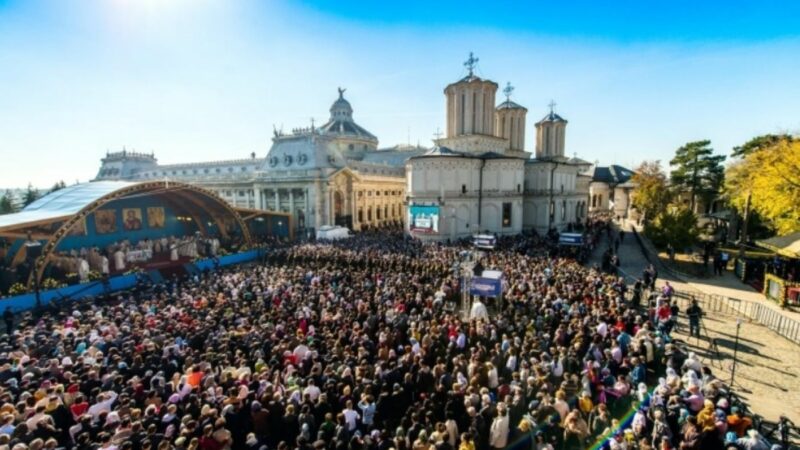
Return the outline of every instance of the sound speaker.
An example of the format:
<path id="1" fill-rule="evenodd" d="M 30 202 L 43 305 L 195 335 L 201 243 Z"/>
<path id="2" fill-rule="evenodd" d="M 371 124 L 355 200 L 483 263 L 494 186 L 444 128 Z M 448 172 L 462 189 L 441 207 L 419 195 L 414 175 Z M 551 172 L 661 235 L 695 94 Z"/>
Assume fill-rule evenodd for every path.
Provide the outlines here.
<path id="1" fill-rule="evenodd" d="M 42 246 L 40 242 L 30 241 L 25 243 L 26 253 L 26 260 L 32 261 L 41 256 L 42 252 Z"/>

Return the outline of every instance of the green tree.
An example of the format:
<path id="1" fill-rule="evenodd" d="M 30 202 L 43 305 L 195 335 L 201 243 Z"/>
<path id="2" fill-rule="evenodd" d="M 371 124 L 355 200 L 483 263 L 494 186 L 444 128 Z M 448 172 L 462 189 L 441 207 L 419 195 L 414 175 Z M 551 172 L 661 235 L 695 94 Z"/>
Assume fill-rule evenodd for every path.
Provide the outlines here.
<path id="1" fill-rule="evenodd" d="M 52 188 L 47 192 L 50 193 L 57 191 L 66 187 L 66 185 L 64 181 L 62 180 L 60 181 L 55 183 Z"/>
<path id="2" fill-rule="evenodd" d="M 672 202 L 672 193 L 668 185 L 667 177 L 661 166 L 660 160 L 642 162 L 634 172 L 635 172 L 631 180 L 635 185 L 632 198 L 632 205 L 644 215 L 646 221 L 652 220 L 665 210 L 668 205 Z"/>
<path id="3" fill-rule="evenodd" d="M 792 143 L 798 139 L 788 134 L 774 135 L 768 134 L 753 138 L 741 146 L 733 147 L 732 157 L 743 158 L 753 153 L 763 149 L 774 147 L 778 144 L 783 142 L 788 143 Z"/>
<path id="4" fill-rule="evenodd" d="M 16 212 L 17 210 L 13 193 L 9 190 L 6 190 L 2 197 L 0 197 L 0 214 L 7 214 Z"/>
<path id="5" fill-rule="evenodd" d="M 40 196 L 38 189 L 31 187 L 33 186 L 29 183 L 26 191 L 23 196 L 22 202 L 22 206 L 25 207 L 37 200 Z"/>
<path id="6" fill-rule="evenodd" d="M 697 224 L 697 218 L 691 210 L 684 208 L 673 207 L 661 212 L 655 220 L 645 226 L 645 234 L 658 249 L 665 249 L 671 247 L 677 251 L 683 251 L 690 248 L 697 243 L 700 233 Z"/>
<path id="7" fill-rule="evenodd" d="M 670 165 L 674 168 L 671 173 L 671 182 L 674 187 L 690 193 L 690 210 L 694 211 L 697 197 L 705 199 L 707 206 L 719 192 L 724 182 L 724 168 L 722 164 L 727 157 L 723 155 L 714 155 L 709 140 L 702 140 L 688 143 L 676 150 L 675 157 L 670 161 Z"/>

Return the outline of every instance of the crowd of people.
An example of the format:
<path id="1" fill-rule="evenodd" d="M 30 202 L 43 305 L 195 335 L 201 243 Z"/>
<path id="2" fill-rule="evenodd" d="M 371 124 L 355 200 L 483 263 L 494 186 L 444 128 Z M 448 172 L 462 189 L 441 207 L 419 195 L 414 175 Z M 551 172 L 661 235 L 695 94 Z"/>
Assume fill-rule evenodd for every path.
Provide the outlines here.
<path id="1" fill-rule="evenodd" d="M 0 337 L 0 449 L 249 450 L 397 450 L 582 449 L 594 446 L 612 449 L 764 449 L 766 444 L 751 428 L 751 420 L 736 405 L 726 386 L 695 356 L 674 343 L 652 315 L 630 305 L 623 279 L 544 250 L 544 241 L 534 237 L 500 239 L 496 250 L 475 256 L 484 268 L 502 271 L 506 281 L 502 300 L 486 299 L 488 318 L 468 319 L 444 304 L 462 301 L 462 267 L 469 244 L 423 244 L 398 234 L 375 232 L 332 243 L 304 243 L 275 249 L 257 264 L 213 271 L 114 297 L 73 304 L 39 317 L 27 314 L 7 325 L 13 332 Z"/>

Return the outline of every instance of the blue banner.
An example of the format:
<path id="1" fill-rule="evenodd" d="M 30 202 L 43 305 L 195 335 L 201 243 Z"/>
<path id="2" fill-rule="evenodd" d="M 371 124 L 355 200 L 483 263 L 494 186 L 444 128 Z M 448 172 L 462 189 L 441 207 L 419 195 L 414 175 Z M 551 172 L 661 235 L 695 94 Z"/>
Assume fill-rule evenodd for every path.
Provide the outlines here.
<path id="1" fill-rule="evenodd" d="M 470 294 L 485 297 L 496 297 L 500 295 L 502 290 L 501 280 L 481 277 L 476 277 L 472 279 L 470 289 Z"/>
<path id="2" fill-rule="evenodd" d="M 569 245 L 578 246 L 583 244 L 583 236 L 578 233 L 561 233 L 559 237 L 559 244 L 564 245 Z"/>

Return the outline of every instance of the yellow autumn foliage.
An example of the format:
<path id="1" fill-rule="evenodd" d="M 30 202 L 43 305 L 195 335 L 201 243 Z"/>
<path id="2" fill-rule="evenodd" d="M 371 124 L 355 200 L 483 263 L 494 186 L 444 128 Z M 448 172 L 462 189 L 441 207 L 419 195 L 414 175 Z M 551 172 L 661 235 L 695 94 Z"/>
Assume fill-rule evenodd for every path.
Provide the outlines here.
<path id="1" fill-rule="evenodd" d="M 800 141 L 791 142 L 783 141 L 755 151 L 729 165 L 726 172 L 725 189 L 733 205 L 740 211 L 744 211 L 747 197 L 751 195 L 751 208 L 772 223 L 778 235 L 789 234 L 800 230 Z"/>

